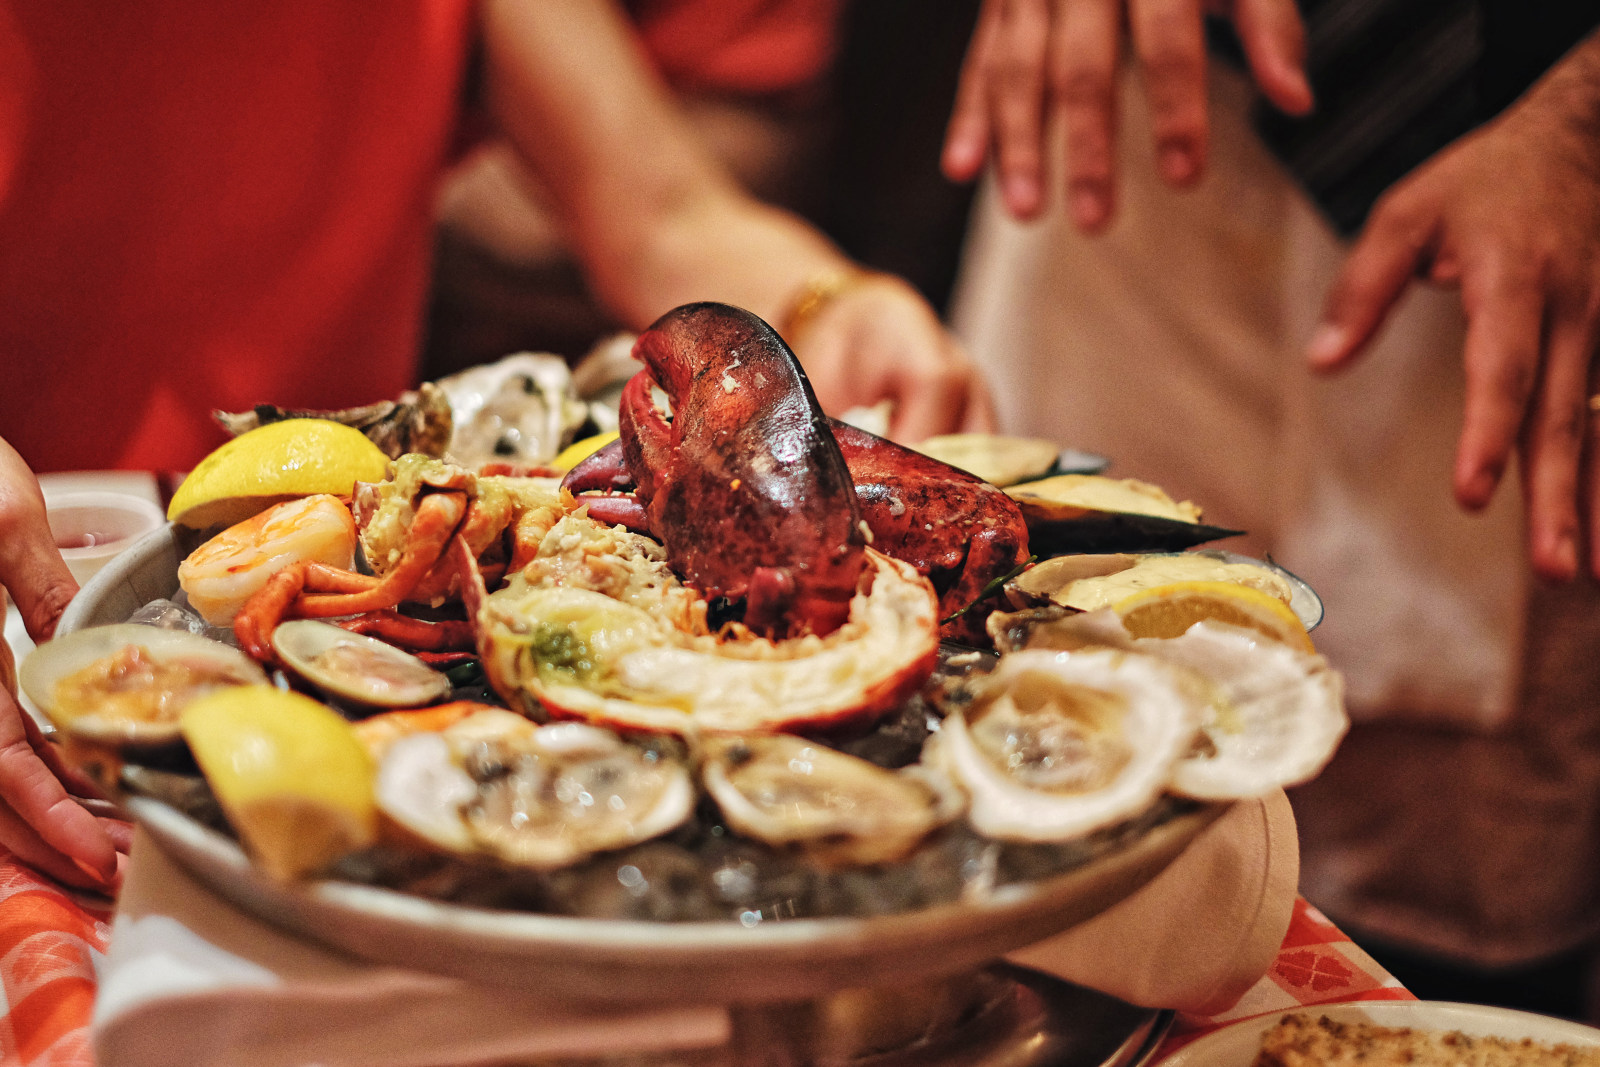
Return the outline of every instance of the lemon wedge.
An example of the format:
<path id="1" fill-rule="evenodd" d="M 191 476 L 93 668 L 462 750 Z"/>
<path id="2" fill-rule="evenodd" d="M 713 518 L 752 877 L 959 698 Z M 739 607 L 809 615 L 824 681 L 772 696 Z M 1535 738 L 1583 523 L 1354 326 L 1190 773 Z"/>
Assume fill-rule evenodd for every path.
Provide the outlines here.
<path id="1" fill-rule="evenodd" d="M 1205 581 L 1183 581 L 1151 587 L 1119 600 L 1112 606 L 1131 635 L 1137 638 L 1167 638 L 1181 636 L 1196 622 L 1210 620 L 1251 629 L 1301 652 L 1314 653 L 1315 648 L 1304 626 L 1294 611 L 1276 597 L 1256 589 L 1227 582 Z"/>
<path id="2" fill-rule="evenodd" d="M 575 442 L 564 449 L 551 461 L 551 467 L 559 471 L 566 472 L 603 447 L 618 439 L 619 434 L 616 430 L 590 436 Z"/>
<path id="3" fill-rule="evenodd" d="M 267 686 L 235 686 L 187 704 L 180 716 L 180 729 L 220 804 L 257 864 L 275 879 L 290 881 L 319 871 L 341 856 L 372 843 L 377 834 L 373 762 L 348 723 L 333 710 L 308 697 Z"/>
<path id="4" fill-rule="evenodd" d="M 283 500 L 314 494 L 349 495 L 357 481 L 381 481 L 387 474 L 389 459 L 368 437 L 352 427 L 322 419 L 289 419 L 260 426 L 225 443 L 200 461 L 176 490 L 167 513 L 173 523 L 197 529 L 236 524 Z"/>

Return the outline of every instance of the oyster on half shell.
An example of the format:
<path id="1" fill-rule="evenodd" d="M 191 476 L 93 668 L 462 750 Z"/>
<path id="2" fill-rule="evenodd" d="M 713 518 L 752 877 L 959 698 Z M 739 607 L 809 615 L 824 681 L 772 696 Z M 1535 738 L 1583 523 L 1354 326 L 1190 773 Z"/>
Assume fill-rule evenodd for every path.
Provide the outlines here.
<path id="1" fill-rule="evenodd" d="M 1251 797 L 1311 780 L 1329 760 L 1348 728 L 1341 677 L 1321 656 L 1304 654 L 1247 629 L 1208 621 L 1199 623 L 1177 638 L 1135 640 L 1138 651 L 1190 670 L 1206 680 L 1207 698 L 1201 721 L 1201 744 L 1174 768 L 1171 791 L 1198 799 L 1231 799 Z"/>
<path id="2" fill-rule="evenodd" d="M 729 825 L 744 836 L 775 845 L 796 845 L 824 863 L 865 864 L 894 862 L 908 855 L 930 832 L 959 815 L 964 800 L 942 776 L 918 765 L 897 772 L 791 734 L 707 739 L 703 752 L 703 779 L 708 793 L 715 799 Z"/>
<path id="3" fill-rule="evenodd" d="M 1133 639 L 1111 608 L 1073 615 L 1048 614 L 1054 608 L 1015 614 L 998 627 L 1006 649 L 1026 648 L 1007 656 L 1047 654 L 1061 650 L 1101 649 L 1160 662 L 1176 673 L 1183 691 L 1199 710 L 1199 727 L 1193 747 L 1173 769 L 1169 791 L 1197 799 L 1218 800 L 1252 797 L 1310 780 L 1328 763 L 1348 727 L 1341 676 L 1319 655 L 1303 653 L 1254 631 L 1209 620 L 1200 622 L 1178 637 Z"/>
<path id="4" fill-rule="evenodd" d="M 1199 706 L 1168 668 L 1151 659 L 1105 648 L 1079 652 L 1020 651 L 1003 657 L 993 672 L 973 681 L 970 702 L 952 709 L 923 760 L 944 769 L 970 797 L 969 821 L 981 834 L 1006 841 L 1061 841 L 1110 826 L 1143 810 L 1165 790 L 1177 761 L 1189 750 L 1199 723 Z"/>
<path id="5" fill-rule="evenodd" d="M 609 731 L 582 723 L 563 723 L 541 727 L 513 713 L 493 708 L 474 713 L 440 731 L 411 734 L 392 741 L 379 762 L 375 790 L 379 810 L 407 835 L 453 855 L 485 855 L 516 866 L 547 870 L 570 865 L 593 853 L 625 847 L 670 831 L 689 817 L 695 802 L 695 792 L 686 764 L 665 750 L 632 745 Z"/>

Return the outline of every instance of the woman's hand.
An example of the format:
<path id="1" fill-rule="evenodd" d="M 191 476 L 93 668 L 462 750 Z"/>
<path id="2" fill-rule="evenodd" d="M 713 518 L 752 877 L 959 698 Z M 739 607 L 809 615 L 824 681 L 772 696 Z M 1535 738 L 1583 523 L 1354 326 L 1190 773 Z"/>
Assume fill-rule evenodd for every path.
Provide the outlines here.
<path id="1" fill-rule="evenodd" d="M 973 180 L 992 151 L 996 159 L 1001 197 L 1008 212 L 1023 220 L 1037 215 L 1045 207 L 1046 133 L 1057 116 L 1065 128 L 1067 207 L 1076 226 L 1090 233 L 1104 227 L 1113 213 L 1116 76 L 1127 30 L 1135 58 L 1144 70 L 1161 175 L 1170 184 L 1183 187 L 1197 180 L 1205 167 L 1207 142 L 1205 13 L 1232 17 L 1256 83 L 1272 103 L 1290 115 L 1309 112 L 1313 98 L 1304 71 L 1304 32 L 1294 0 L 985 0 L 964 65 L 944 148 L 942 169 L 953 181 Z"/>
<path id="2" fill-rule="evenodd" d="M 912 444 L 932 435 L 961 431 L 994 431 L 994 409 L 977 369 L 914 288 L 900 278 L 882 273 L 850 274 L 840 288 L 801 321 L 794 322 L 788 336 L 824 409 L 837 415 L 850 408 L 888 401 L 891 409 L 889 433 L 896 440 Z"/>
<path id="3" fill-rule="evenodd" d="M 1600 338 L 1600 33 L 1575 48 L 1501 118 L 1450 146 L 1396 185 L 1379 201 L 1334 285 L 1308 355 L 1314 368 L 1331 371 L 1356 359 L 1415 275 L 1460 288 L 1469 326 L 1464 351 L 1467 396 L 1453 479 L 1457 500 L 1469 510 L 1489 502 L 1514 451 L 1521 457 L 1531 560 L 1540 575 L 1570 581 L 1579 569 L 1580 528 L 1587 526 L 1590 570 L 1600 577 L 1600 415 L 1587 402 L 1600 386 L 1595 354 Z"/>
<path id="4" fill-rule="evenodd" d="M 116 887 L 120 854 L 127 850 L 132 833 L 126 823 L 109 816 L 98 795 L 91 782 L 65 764 L 60 753 L 8 691 L 0 687 L 0 843 L 23 861 L 64 883 L 83 888 L 111 890 Z M 0 582 L 17 606 L 30 636 L 38 643 L 48 639 L 78 588 L 54 544 L 37 482 L 19 455 L 0 439 Z"/>

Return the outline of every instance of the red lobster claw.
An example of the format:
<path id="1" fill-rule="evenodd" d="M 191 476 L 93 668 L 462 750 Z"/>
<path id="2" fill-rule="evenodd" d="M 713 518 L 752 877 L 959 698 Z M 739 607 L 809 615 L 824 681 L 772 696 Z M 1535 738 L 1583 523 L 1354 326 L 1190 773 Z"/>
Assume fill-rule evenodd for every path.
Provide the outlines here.
<path id="1" fill-rule="evenodd" d="M 750 312 L 722 304 L 697 302 L 668 312 L 639 337 L 633 352 L 647 367 L 624 388 L 620 417 L 621 442 L 649 530 L 662 541 L 676 570 L 707 596 L 746 597 L 745 625 L 776 637 L 806 630 L 827 634 L 844 622 L 863 571 L 865 540 L 850 473 L 798 361 L 776 331 Z M 663 391 L 671 404 L 670 415 L 656 406 L 651 387 Z"/>

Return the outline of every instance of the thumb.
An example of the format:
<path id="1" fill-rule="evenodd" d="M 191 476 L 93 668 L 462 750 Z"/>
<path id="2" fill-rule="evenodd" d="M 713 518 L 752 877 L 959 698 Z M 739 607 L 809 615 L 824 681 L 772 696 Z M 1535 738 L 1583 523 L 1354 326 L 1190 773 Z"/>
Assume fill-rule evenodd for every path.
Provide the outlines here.
<path id="1" fill-rule="evenodd" d="M 79 588 L 57 549 L 47 521 L 45 505 L 36 479 L 14 450 L 0 439 L 0 583 L 15 602 L 29 634 L 38 643 L 51 637 L 62 613 Z"/>

